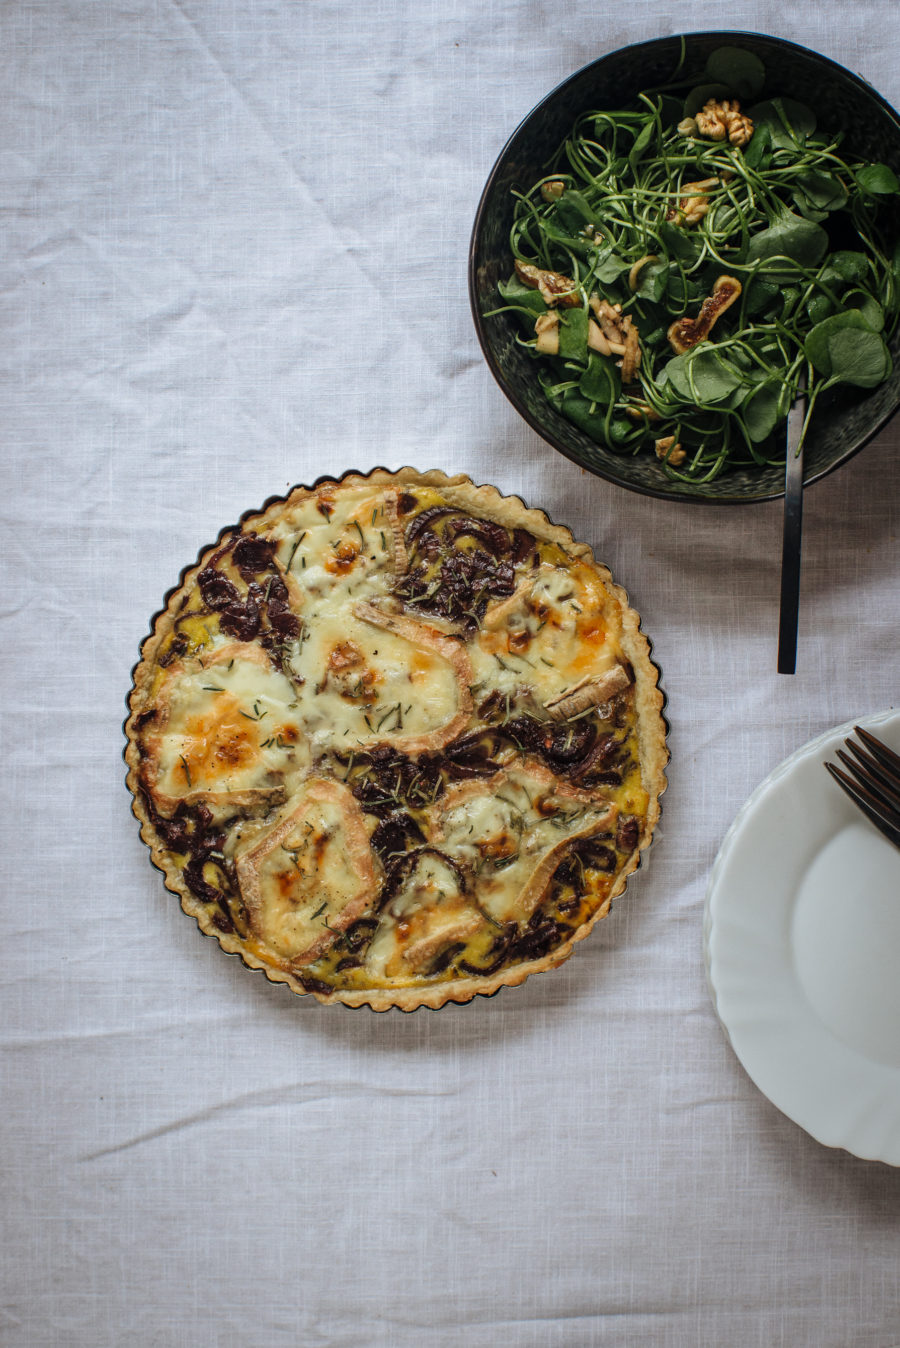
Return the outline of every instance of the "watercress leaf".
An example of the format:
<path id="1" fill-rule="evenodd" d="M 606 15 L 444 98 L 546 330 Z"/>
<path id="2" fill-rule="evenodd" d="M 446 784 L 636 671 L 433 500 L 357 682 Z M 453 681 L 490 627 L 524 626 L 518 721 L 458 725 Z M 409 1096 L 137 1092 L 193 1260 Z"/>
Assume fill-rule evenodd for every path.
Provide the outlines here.
<path id="1" fill-rule="evenodd" d="M 819 170 L 811 169 L 797 175 L 795 183 L 812 207 L 819 211 L 830 211 L 842 208 L 847 201 L 847 191 L 839 179 L 833 175 Z"/>
<path id="2" fill-rule="evenodd" d="M 616 417 L 610 421 L 608 447 L 619 454 L 631 447 L 640 435 L 634 423 L 624 417 Z"/>
<path id="3" fill-rule="evenodd" d="M 828 212 L 816 208 L 805 195 L 801 190 L 795 189 L 792 196 L 795 205 L 800 214 L 806 219 L 819 223 L 827 219 Z"/>
<path id="4" fill-rule="evenodd" d="M 790 98 L 779 97 L 759 103 L 748 111 L 755 128 L 764 125 L 768 127 L 772 146 L 777 149 L 796 150 L 798 145 L 803 146 L 816 129 L 816 116 L 808 106 Z"/>
<path id="5" fill-rule="evenodd" d="M 647 148 L 656 133 L 656 125 L 654 121 L 648 121 L 643 127 L 635 140 L 628 157 L 631 167 L 635 166 L 643 153 Z"/>
<path id="6" fill-rule="evenodd" d="M 633 307 L 632 312 L 637 324 L 642 343 L 650 344 L 650 334 L 661 327 L 667 329 L 671 321 L 671 316 L 663 303 L 658 303 L 642 297 L 638 297 Z"/>
<path id="7" fill-rule="evenodd" d="M 748 168 L 757 169 L 766 166 L 770 157 L 768 153 L 771 149 L 771 132 L 768 124 L 764 122 L 760 125 L 755 126 L 753 134 L 744 152 L 744 162 Z"/>
<path id="8" fill-rule="evenodd" d="M 604 414 L 602 410 L 594 408 L 592 401 L 582 396 L 577 389 L 568 388 L 562 393 L 547 388 L 548 400 L 554 408 L 595 441 L 602 442 L 604 429 Z"/>
<path id="9" fill-rule="evenodd" d="M 798 303 L 800 299 L 800 292 L 798 288 L 794 286 L 787 286 L 780 290 L 782 302 L 781 317 L 783 322 L 787 322 Z"/>
<path id="10" fill-rule="evenodd" d="M 764 87 L 766 75 L 765 68 L 761 60 L 753 53 L 742 48 L 730 46 L 724 46 L 711 53 L 707 61 L 704 73 L 713 82 L 720 82 L 728 87 L 735 94 L 742 98 L 756 97 Z"/>
<path id="11" fill-rule="evenodd" d="M 720 82 L 700 84 L 689 92 L 684 102 L 683 113 L 684 118 L 694 117 L 710 99 L 720 99 L 729 97 L 731 91 L 728 85 Z"/>
<path id="12" fill-rule="evenodd" d="M 498 290 L 502 298 L 509 303 L 514 304 L 529 310 L 537 315 L 546 311 L 547 307 L 539 291 L 523 284 L 514 274 L 509 280 L 498 282 Z"/>
<path id="13" fill-rule="evenodd" d="M 894 195 L 900 193 L 900 182 L 891 168 L 884 163 L 867 164 L 856 173 L 856 181 L 861 190 L 868 195 Z"/>
<path id="14" fill-rule="evenodd" d="M 579 392 L 588 400 L 606 407 L 617 400 L 621 389 L 621 379 L 618 371 L 611 361 L 595 352 L 588 351 L 588 367 L 579 380 Z"/>
<path id="15" fill-rule="evenodd" d="M 657 227 L 657 234 L 665 250 L 668 255 L 688 264 L 693 263 L 699 256 L 702 245 L 692 234 L 668 221 L 664 221 Z"/>
<path id="16" fill-rule="evenodd" d="M 597 221 L 594 212 L 581 193 L 574 189 L 569 189 L 559 198 L 555 206 L 554 213 L 555 218 L 561 226 L 571 234 L 578 234 L 588 223 L 596 225 Z"/>
<path id="17" fill-rule="evenodd" d="M 560 322 L 559 327 L 559 356 L 564 359 L 573 359 L 587 362 L 588 313 L 581 308 L 572 307 L 559 309 Z"/>
<path id="18" fill-rule="evenodd" d="M 781 288 L 775 283 L 766 281 L 758 276 L 753 276 L 745 288 L 745 312 L 750 318 L 766 314 L 772 314 L 781 308 L 782 298 Z"/>
<path id="19" fill-rule="evenodd" d="M 808 317 L 814 325 L 818 323 L 834 312 L 834 306 L 828 296 L 822 292 L 816 292 L 811 297 L 806 307 Z"/>
<path id="20" fill-rule="evenodd" d="M 828 350 L 831 366 L 831 376 L 841 382 L 864 388 L 873 388 L 883 382 L 892 366 L 886 345 L 879 334 L 863 329 L 855 331 L 845 327 L 836 329 L 827 339 Z"/>
<path id="21" fill-rule="evenodd" d="M 670 272 L 669 263 L 662 261 L 647 263 L 639 273 L 636 291 L 638 295 L 654 302 L 659 302 L 666 293 Z"/>
<path id="22" fill-rule="evenodd" d="M 666 288 L 666 298 L 670 311 L 675 312 L 682 311 L 691 304 L 702 298 L 700 287 L 689 277 L 679 272 L 677 268 L 671 267 Z"/>
<path id="23" fill-rule="evenodd" d="M 820 225 L 796 215 L 786 209 L 769 226 L 751 239 L 747 252 L 747 263 L 785 257 L 804 267 L 815 267 L 822 259 L 827 251 L 829 242 L 827 233 Z"/>
<path id="24" fill-rule="evenodd" d="M 704 343 L 669 361 L 665 367 L 669 384 L 678 397 L 687 402 L 699 405 L 723 402 L 741 385 L 741 377 L 718 353 L 715 347 Z"/>
<path id="25" fill-rule="evenodd" d="M 872 332 L 861 312 L 854 309 L 848 309 L 833 315 L 821 321 L 809 331 L 804 342 L 804 353 L 816 370 L 827 379 L 833 374 L 830 347 L 830 340 L 837 332 L 847 330 L 853 340 L 863 332 Z"/>
<path id="26" fill-rule="evenodd" d="M 664 127 L 676 125 L 682 119 L 683 111 L 683 101 L 669 94 L 663 94 L 659 100 L 659 106 L 661 123 Z"/>
<path id="27" fill-rule="evenodd" d="M 603 284 L 611 284 L 626 272 L 630 270 L 630 263 L 626 261 L 609 249 L 598 254 L 593 269 L 594 276 Z"/>
<path id="28" fill-rule="evenodd" d="M 860 313 L 868 327 L 875 332 L 881 332 L 885 325 L 885 317 L 883 308 L 875 298 L 866 291 L 855 289 L 843 295 L 843 303 L 846 308 Z"/>
<path id="29" fill-rule="evenodd" d="M 780 407 L 784 386 L 780 380 L 767 380 L 752 391 L 743 405 L 742 412 L 743 421 L 750 439 L 757 443 L 766 439 L 772 432 L 780 419 Z"/>
<path id="30" fill-rule="evenodd" d="M 729 361 L 740 371 L 745 382 L 756 383 L 762 382 L 766 376 L 752 360 L 746 351 L 738 347 L 729 349 Z"/>
<path id="31" fill-rule="evenodd" d="M 545 240 L 561 245 L 565 250 L 586 258 L 593 250 L 593 244 L 580 234 L 580 224 L 574 233 L 554 218 L 548 216 L 543 221 L 542 230 Z"/>
<path id="32" fill-rule="evenodd" d="M 863 280 L 869 272 L 869 261 L 862 252 L 847 250 L 838 250 L 829 257 L 829 265 L 840 278 L 847 281 Z"/>

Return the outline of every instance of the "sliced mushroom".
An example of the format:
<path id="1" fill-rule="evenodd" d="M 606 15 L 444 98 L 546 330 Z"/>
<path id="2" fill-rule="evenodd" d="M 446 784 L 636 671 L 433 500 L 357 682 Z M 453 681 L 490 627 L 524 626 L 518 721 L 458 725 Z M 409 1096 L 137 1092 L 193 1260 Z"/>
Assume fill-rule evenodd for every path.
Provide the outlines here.
<path id="1" fill-rule="evenodd" d="M 639 274 L 648 263 L 660 261 L 658 255 L 654 254 L 645 254 L 634 263 L 629 271 L 628 282 L 631 291 L 635 291 L 637 287 Z"/>
<path id="2" fill-rule="evenodd" d="M 535 321 L 535 327 L 536 339 L 535 348 L 539 353 L 547 355 L 557 355 L 559 351 L 559 313 L 552 311 L 538 315 Z"/>
<path id="3" fill-rule="evenodd" d="M 589 348 L 596 351 L 600 354 L 606 356 L 613 354 L 613 346 L 604 335 L 600 327 L 594 319 L 588 319 L 588 336 L 587 343 Z M 617 350 L 615 354 L 624 354 L 624 345 L 616 343 L 617 348 L 621 345 L 621 351 Z"/>
<path id="4" fill-rule="evenodd" d="M 608 341 L 612 343 L 623 344 L 625 335 L 622 326 L 621 312 L 594 293 L 590 296 L 589 305 L 596 317 L 602 332 Z"/>

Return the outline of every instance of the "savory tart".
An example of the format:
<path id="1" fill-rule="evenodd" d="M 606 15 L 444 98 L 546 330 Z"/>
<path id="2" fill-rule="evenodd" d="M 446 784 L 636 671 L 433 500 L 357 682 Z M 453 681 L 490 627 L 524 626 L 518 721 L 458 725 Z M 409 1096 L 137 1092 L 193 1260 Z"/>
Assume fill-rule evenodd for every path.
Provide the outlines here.
<path id="1" fill-rule="evenodd" d="M 328 1002 L 408 1009 L 469 1000 L 561 964 L 623 889 L 657 823 L 667 757 L 662 694 L 636 612 L 588 548 L 536 510 L 466 478 L 403 469 L 302 486 L 226 531 L 182 577 L 141 650 L 126 724 L 128 781 L 153 860 L 203 931 L 271 979 Z"/>

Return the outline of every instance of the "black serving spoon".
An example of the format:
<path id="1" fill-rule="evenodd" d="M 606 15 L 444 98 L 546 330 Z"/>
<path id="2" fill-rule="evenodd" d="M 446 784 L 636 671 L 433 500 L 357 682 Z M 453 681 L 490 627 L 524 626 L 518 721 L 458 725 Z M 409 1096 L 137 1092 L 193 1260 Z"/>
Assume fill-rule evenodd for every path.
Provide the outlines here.
<path id="1" fill-rule="evenodd" d="M 806 412 L 807 371 L 804 367 L 799 377 L 796 396 L 789 412 L 787 424 L 783 536 L 779 629 L 777 667 L 780 674 L 794 674 L 796 669 L 797 638 L 801 555 L 804 458 L 800 439 Z"/>

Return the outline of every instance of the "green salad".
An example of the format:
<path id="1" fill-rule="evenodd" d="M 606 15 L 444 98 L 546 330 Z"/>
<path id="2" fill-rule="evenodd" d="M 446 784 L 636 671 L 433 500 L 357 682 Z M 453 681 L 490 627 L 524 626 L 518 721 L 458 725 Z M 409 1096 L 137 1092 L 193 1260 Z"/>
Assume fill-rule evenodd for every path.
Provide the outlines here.
<path id="1" fill-rule="evenodd" d="M 492 313 L 513 311 L 521 321 L 519 341 L 533 353 L 544 392 L 551 405 L 598 443 L 617 453 L 655 452 L 673 480 L 702 483 L 735 466 L 784 462 L 784 438 L 779 430 L 805 376 L 808 402 L 804 435 L 818 398 L 838 383 L 871 390 L 891 373 L 888 340 L 900 312 L 900 248 L 887 243 L 883 226 L 896 212 L 900 183 L 891 168 L 842 156 L 841 136 L 819 132 L 814 111 L 786 94 L 757 101 L 767 78 L 761 61 L 741 48 L 714 51 L 699 78 L 644 92 L 624 111 L 590 111 L 579 117 L 550 171 L 525 194 L 518 194 L 510 239 L 516 270 L 499 288 L 504 303 Z"/>

